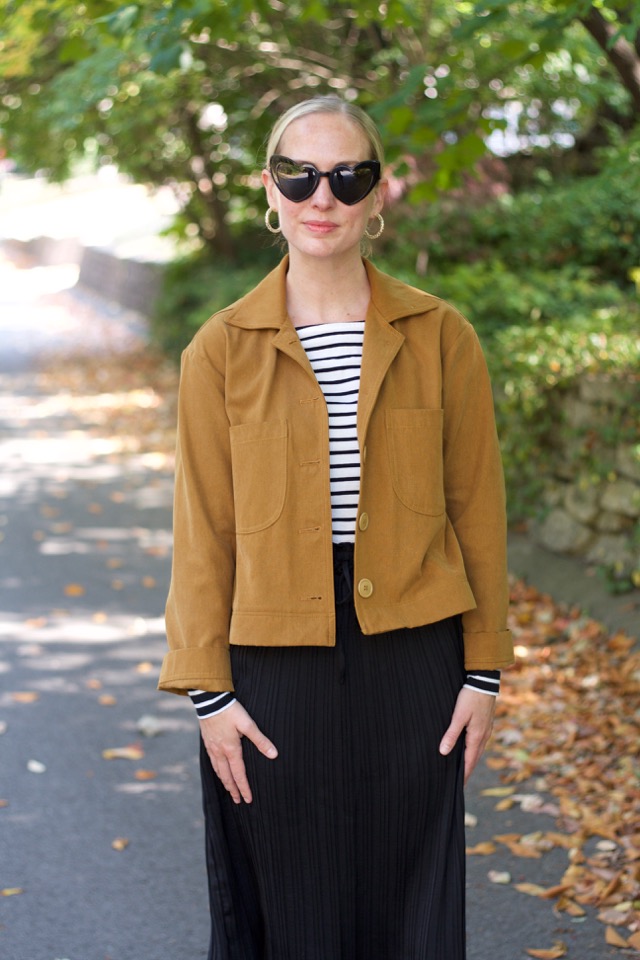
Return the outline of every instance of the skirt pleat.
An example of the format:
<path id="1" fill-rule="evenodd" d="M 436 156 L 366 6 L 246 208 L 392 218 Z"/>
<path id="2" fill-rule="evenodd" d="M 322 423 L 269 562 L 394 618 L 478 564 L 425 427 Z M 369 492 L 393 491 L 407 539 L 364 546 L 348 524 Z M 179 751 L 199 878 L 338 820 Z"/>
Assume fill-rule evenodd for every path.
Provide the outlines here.
<path id="1" fill-rule="evenodd" d="M 360 633 L 350 593 L 344 591 L 344 560 L 337 564 L 337 638 L 335 647 L 231 647 L 232 667 L 237 698 L 280 752 L 276 760 L 267 760 L 245 739 L 242 748 L 254 802 L 236 806 L 220 783 L 201 744 L 201 761 L 212 930 L 209 960 L 465 960 L 463 743 L 445 758 L 437 750 L 464 680 L 462 635 L 458 616 L 427 626 L 368 636 Z"/>

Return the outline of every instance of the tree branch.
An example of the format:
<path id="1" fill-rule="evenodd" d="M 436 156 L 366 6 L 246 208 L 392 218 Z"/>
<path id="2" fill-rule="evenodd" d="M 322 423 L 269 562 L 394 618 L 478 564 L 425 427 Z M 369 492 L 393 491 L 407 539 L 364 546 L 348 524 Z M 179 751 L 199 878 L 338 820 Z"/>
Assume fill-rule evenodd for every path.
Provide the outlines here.
<path id="1" fill-rule="evenodd" d="M 591 6 L 587 14 L 579 19 L 584 26 L 605 53 L 609 61 L 616 71 L 623 85 L 630 95 L 633 103 L 634 114 L 640 116 L 640 55 L 634 47 L 624 37 L 619 36 L 612 42 L 616 32 L 615 26 L 607 21 L 595 7 Z"/>

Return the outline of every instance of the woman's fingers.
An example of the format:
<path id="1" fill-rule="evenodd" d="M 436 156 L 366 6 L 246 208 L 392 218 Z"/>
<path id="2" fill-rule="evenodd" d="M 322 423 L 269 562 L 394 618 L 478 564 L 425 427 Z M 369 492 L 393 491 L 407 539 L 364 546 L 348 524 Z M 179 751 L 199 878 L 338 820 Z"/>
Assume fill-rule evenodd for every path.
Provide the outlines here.
<path id="1" fill-rule="evenodd" d="M 277 750 L 268 738 L 264 735 L 241 705 L 236 702 L 221 713 L 200 721 L 202 737 L 214 770 L 236 804 L 243 800 L 247 803 L 252 803 L 252 795 L 246 772 L 242 750 L 241 737 L 246 737 L 266 756 L 271 759 L 277 757 Z"/>
<path id="2" fill-rule="evenodd" d="M 270 759 L 275 759 L 278 754 L 276 747 L 260 730 L 254 721 L 250 719 L 247 714 L 247 723 L 238 726 L 238 728 L 243 736 L 250 740 L 260 752 Z"/>
<path id="3" fill-rule="evenodd" d="M 439 749 L 441 754 L 446 755 L 451 752 L 459 737 L 464 733 L 465 737 L 465 751 L 464 762 L 465 784 L 469 778 L 482 754 L 491 734 L 496 705 L 495 697 L 482 693 L 462 688 L 458 697 L 450 725 L 442 738 Z"/>
<path id="4" fill-rule="evenodd" d="M 214 771 L 219 778 L 226 790 L 228 791 L 235 803 L 239 804 L 242 798 L 240 791 L 229 766 L 228 760 L 224 757 L 219 759 L 215 759 L 209 755 L 211 760 Z"/>

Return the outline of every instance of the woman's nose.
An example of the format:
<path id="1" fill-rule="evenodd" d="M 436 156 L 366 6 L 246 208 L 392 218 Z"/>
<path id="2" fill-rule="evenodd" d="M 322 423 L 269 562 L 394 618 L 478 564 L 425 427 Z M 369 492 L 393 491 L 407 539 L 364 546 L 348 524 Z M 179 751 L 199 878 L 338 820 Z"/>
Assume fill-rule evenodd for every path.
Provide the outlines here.
<path id="1" fill-rule="evenodd" d="M 331 190 L 328 177 L 321 177 L 318 185 L 311 198 L 315 205 L 324 208 L 333 205 L 335 198 Z"/>

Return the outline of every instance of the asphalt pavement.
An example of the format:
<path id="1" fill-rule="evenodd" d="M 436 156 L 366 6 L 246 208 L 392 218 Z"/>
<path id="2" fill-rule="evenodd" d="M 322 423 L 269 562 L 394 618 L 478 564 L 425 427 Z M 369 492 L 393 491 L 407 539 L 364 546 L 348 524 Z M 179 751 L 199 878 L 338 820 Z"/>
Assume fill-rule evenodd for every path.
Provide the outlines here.
<path id="1" fill-rule="evenodd" d="M 197 726 L 188 701 L 156 692 L 156 680 L 165 645 L 162 617 L 170 569 L 172 476 L 170 462 L 117 448 L 117 438 L 101 435 L 99 410 L 75 393 L 44 393 L 36 371 L 44 354 L 64 365 L 78 347 L 100 354 L 113 349 L 145 349 L 145 320 L 74 287 L 70 271 L 5 260 L 0 266 L 0 920 L 0 956 L 5 960 L 195 960 L 206 956 L 208 919 L 197 762 Z M 468 960 L 519 960 L 528 947 L 546 948 L 565 941 L 569 960 L 610 960 L 621 952 L 604 944 L 603 927 L 592 914 L 576 919 L 553 913 L 553 904 L 488 881 L 488 870 L 509 871 L 514 880 L 554 885 L 566 866 L 566 852 L 556 849 L 535 861 L 517 859 L 506 850 L 489 858 L 468 858 Z M 477 824 L 468 828 L 473 845 L 498 833 L 553 829 L 553 818 L 516 809 L 498 814 L 486 788 L 498 785 L 498 775 L 482 765 L 468 791 L 467 807 Z"/>

